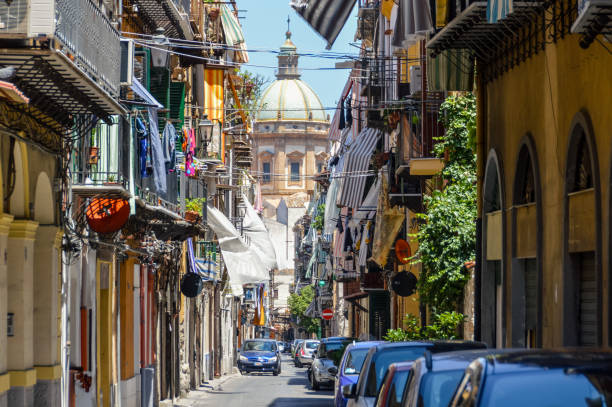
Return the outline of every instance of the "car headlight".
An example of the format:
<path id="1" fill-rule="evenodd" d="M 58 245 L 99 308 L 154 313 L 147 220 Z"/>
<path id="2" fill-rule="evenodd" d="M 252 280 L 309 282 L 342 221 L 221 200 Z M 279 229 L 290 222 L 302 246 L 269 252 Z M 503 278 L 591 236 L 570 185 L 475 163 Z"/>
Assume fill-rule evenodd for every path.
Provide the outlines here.
<path id="1" fill-rule="evenodd" d="M 248 358 L 244 356 L 241 355 L 239 358 L 240 361 L 243 362 L 248 362 Z"/>

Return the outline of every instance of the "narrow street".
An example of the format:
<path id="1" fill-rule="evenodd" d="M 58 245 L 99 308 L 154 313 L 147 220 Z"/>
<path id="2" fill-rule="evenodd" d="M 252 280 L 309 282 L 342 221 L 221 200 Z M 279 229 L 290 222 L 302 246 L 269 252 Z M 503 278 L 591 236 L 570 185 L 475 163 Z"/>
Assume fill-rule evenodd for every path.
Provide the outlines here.
<path id="1" fill-rule="evenodd" d="M 306 376 L 307 368 L 296 368 L 288 356 L 283 357 L 282 373 L 277 377 L 270 374 L 251 374 L 243 376 L 238 376 L 227 381 L 216 391 L 210 391 L 203 402 L 195 405 L 199 407 L 217 406 L 284 407 L 302 406 L 317 407 L 327 407 L 333 405 L 333 391 L 331 387 L 316 391 L 311 390 Z"/>

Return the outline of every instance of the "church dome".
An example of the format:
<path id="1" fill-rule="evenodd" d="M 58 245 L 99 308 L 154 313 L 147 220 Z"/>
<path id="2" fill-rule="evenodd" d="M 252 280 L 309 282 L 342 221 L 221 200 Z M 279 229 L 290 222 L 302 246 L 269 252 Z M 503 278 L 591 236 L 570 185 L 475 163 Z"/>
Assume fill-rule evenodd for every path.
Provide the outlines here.
<path id="1" fill-rule="evenodd" d="M 257 107 L 256 121 L 312 121 L 327 122 L 326 113 L 318 96 L 308 84 L 300 79 L 298 68 L 298 60 L 297 49 L 291 40 L 291 34 L 288 30 L 285 43 L 280 48 L 279 59 L 279 68 L 277 74 L 277 80 L 272 83 L 263 91 L 261 99 Z"/>

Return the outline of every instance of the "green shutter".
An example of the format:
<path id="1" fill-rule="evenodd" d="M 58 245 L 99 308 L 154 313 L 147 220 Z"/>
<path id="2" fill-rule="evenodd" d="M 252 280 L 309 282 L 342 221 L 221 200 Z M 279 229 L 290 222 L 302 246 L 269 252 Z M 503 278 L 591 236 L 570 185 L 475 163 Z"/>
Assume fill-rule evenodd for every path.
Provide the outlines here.
<path id="1" fill-rule="evenodd" d="M 184 122 L 185 93 L 185 82 L 170 82 L 170 117 L 173 121 L 173 124 L 179 133 Z"/>

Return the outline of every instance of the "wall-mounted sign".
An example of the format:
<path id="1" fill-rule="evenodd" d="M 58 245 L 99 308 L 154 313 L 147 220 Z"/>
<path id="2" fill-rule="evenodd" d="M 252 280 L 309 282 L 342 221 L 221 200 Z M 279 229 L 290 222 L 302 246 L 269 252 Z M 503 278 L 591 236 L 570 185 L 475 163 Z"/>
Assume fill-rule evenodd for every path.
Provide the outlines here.
<path id="1" fill-rule="evenodd" d="M 14 313 L 8 313 L 7 316 L 7 336 L 11 337 L 14 336 Z"/>

